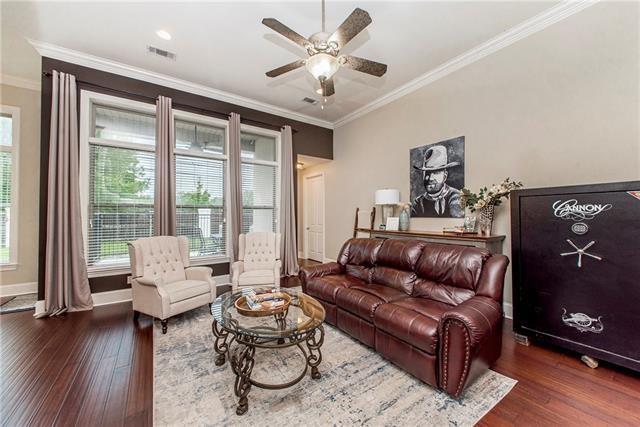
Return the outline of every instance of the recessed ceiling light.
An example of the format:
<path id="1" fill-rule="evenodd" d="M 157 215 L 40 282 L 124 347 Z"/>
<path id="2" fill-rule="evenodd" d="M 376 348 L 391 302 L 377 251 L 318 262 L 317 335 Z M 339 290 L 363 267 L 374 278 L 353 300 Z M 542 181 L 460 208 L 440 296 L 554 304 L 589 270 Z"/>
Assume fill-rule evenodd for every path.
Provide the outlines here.
<path id="1" fill-rule="evenodd" d="M 157 32 L 156 30 L 156 35 L 162 39 L 167 40 L 171 40 L 172 38 L 171 34 L 168 32 L 164 30 L 158 30 Z"/>

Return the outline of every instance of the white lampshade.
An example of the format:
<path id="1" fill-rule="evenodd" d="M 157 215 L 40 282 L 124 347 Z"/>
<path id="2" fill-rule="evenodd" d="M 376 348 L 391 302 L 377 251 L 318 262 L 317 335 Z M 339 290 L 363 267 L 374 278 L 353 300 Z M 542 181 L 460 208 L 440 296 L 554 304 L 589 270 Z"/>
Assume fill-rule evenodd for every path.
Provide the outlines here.
<path id="1" fill-rule="evenodd" d="M 375 191 L 375 205 L 391 205 L 398 204 L 400 200 L 400 194 L 399 190 L 395 189 L 383 189 Z"/>
<path id="2" fill-rule="evenodd" d="M 331 55 L 324 53 L 317 53 L 306 60 L 306 69 L 317 79 L 323 78 L 328 79 L 338 70 L 339 66 L 337 58 Z"/>

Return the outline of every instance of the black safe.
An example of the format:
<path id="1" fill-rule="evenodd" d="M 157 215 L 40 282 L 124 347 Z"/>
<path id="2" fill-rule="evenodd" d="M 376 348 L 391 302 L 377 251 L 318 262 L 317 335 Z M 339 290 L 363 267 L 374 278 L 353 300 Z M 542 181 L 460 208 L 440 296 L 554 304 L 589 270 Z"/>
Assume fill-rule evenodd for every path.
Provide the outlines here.
<path id="1" fill-rule="evenodd" d="M 640 181 L 618 183 L 520 190 L 511 193 L 512 267 L 514 311 L 514 329 L 516 333 L 572 350 L 588 356 L 640 371 Z"/>

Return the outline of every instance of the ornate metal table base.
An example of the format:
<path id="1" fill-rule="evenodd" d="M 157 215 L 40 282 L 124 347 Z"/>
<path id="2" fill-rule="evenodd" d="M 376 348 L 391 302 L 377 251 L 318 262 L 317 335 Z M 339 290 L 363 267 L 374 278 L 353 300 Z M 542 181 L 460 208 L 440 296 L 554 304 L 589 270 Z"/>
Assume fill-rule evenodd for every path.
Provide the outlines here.
<path id="1" fill-rule="evenodd" d="M 217 355 L 214 363 L 218 366 L 224 365 L 228 352 L 230 356 L 230 363 L 232 370 L 236 376 L 234 387 L 234 391 L 239 400 L 236 412 L 238 416 L 246 413 L 248 409 L 248 394 L 252 386 L 267 389 L 282 389 L 290 387 L 300 382 L 311 367 L 311 377 L 316 380 L 322 378 L 318 368 L 322 360 L 321 347 L 324 340 L 324 329 L 322 325 L 303 333 L 297 333 L 285 338 L 276 338 L 266 339 L 231 331 L 221 326 L 215 319 L 212 324 L 212 332 L 216 338 L 214 348 Z M 256 348 L 275 349 L 289 348 L 293 346 L 298 347 L 305 359 L 305 366 L 299 376 L 289 382 L 280 384 L 267 384 L 259 382 L 250 377 L 255 363 Z M 284 317 L 275 316 L 276 324 L 280 327 L 280 323 L 284 321 Z M 236 345 L 230 348 L 235 340 Z"/>

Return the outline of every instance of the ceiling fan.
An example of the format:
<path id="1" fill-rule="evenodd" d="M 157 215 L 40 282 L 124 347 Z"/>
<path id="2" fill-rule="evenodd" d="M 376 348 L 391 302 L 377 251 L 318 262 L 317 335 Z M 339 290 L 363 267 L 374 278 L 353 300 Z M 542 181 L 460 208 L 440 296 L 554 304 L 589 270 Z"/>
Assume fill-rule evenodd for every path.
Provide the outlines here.
<path id="1" fill-rule="evenodd" d="M 371 18 L 367 12 L 359 8 L 355 9 L 338 28 L 333 34 L 325 32 L 325 1 L 322 0 L 322 31 L 313 34 L 307 39 L 274 18 L 266 18 L 261 21 L 264 25 L 304 48 L 310 57 L 306 59 L 300 59 L 267 72 L 266 75 L 273 78 L 301 67 L 305 66 L 309 73 L 321 83 L 319 93 L 326 97 L 333 95 L 335 92 L 333 76 L 341 66 L 379 77 L 383 76 L 387 70 L 388 65 L 351 55 L 340 55 L 340 50 L 351 40 L 372 22 Z"/>

